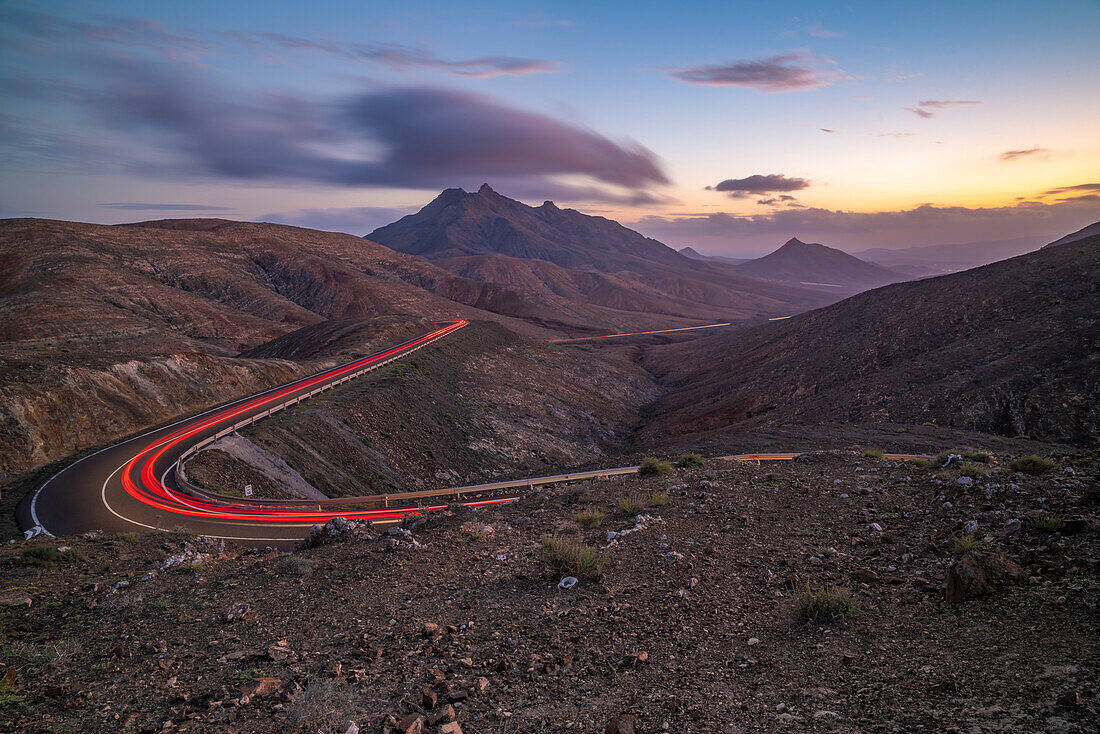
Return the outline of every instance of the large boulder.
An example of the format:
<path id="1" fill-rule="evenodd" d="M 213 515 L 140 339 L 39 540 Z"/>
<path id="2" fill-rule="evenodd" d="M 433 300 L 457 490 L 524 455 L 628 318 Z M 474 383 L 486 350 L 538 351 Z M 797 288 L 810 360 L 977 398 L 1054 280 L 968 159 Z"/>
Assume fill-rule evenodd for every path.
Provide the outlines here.
<path id="1" fill-rule="evenodd" d="M 958 603 L 986 595 L 1001 585 L 1026 581 L 1027 575 L 1023 568 L 999 553 L 975 553 L 964 555 L 947 573 L 945 589 L 945 600 L 951 604 Z"/>

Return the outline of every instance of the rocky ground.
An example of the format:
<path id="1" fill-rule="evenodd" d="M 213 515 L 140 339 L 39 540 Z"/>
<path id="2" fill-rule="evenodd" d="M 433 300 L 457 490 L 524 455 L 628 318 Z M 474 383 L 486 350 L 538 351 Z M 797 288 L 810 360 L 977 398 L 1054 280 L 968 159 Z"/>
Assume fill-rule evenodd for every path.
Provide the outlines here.
<path id="1" fill-rule="evenodd" d="M 794 462 L 758 465 L 717 462 L 660 475 L 547 488 L 506 507 L 440 513 L 389 528 L 341 526 L 318 534 L 314 546 L 291 555 L 229 547 L 179 534 L 39 539 L 0 547 L 5 672 L 0 673 L 0 730 L 39 732 L 136 731 L 249 732 L 462 732 L 1021 731 L 1094 731 L 1100 719 L 1100 573 L 1100 455 L 1064 454 L 1046 474 L 1012 472 L 1007 458 L 955 460 L 945 469 L 893 462 L 852 450 L 803 456 Z M 592 549 L 586 566 L 554 565 L 542 539 L 572 540 Z"/>

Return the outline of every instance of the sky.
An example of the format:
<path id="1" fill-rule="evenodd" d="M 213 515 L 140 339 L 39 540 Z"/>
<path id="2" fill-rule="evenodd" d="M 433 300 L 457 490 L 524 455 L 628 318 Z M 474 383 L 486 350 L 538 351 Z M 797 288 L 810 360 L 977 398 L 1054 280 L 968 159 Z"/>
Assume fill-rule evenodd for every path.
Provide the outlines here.
<path id="1" fill-rule="evenodd" d="M 106 223 L 173 217 L 210 217 L 270 221 L 363 234 L 420 208 L 445 188 L 490 185 L 499 192 L 535 205 L 545 200 L 617 220 L 675 247 L 692 246 L 705 253 L 748 257 L 770 251 L 792 236 L 852 251 L 1033 237 L 1053 239 L 1100 219 L 1100 3 L 1090 0 L 889 3 L 877 2 L 553 2 L 286 1 L 158 3 L 90 0 L 0 1 L 0 217 L 39 217 Z"/>

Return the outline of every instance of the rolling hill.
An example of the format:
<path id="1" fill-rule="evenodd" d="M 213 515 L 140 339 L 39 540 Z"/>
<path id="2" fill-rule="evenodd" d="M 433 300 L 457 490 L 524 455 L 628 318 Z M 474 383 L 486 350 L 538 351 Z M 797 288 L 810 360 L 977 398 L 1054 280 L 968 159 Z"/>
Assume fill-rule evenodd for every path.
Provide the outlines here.
<path id="1" fill-rule="evenodd" d="M 819 244 L 801 242 L 793 237 L 777 250 L 763 257 L 733 266 L 740 273 L 753 277 L 814 287 L 833 288 L 839 293 L 854 293 L 909 279 L 907 276 L 859 259 L 840 250 Z"/>
<path id="2" fill-rule="evenodd" d="M 1045 439 L 1095 445 L 1100 436 L 1100 236 L 1094 236 L 960 273 L 887 286 L 785 321 L 648 351 L 646 363 L 669 391 L 651 406 L 640 437 L 650 441 L 692 440 L 758 426 L 802 422 L 818 425 L 831 422 L 929 423 L 1008 436 L 1026 435 Z"/>

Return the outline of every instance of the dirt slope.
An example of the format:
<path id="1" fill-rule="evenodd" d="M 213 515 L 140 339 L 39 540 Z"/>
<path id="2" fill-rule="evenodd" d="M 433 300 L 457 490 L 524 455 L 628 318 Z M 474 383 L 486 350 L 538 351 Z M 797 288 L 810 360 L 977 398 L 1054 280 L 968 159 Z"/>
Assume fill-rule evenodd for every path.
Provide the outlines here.
<path id="1" fill-rule="evenodd" d="M 1029 435 L 1045 439 L 1093 444 L 1100 436 L 1100 238 L 1092 237 L 957 274 L 885 287 L 786 321 L 650 351 L 646 362 L 670 391 L 650 407 L 641 438 L 649 440 L 794 422 L 819 423 L 841 421 L 912 423 L 930 422 L 1005 436 Z"/>

